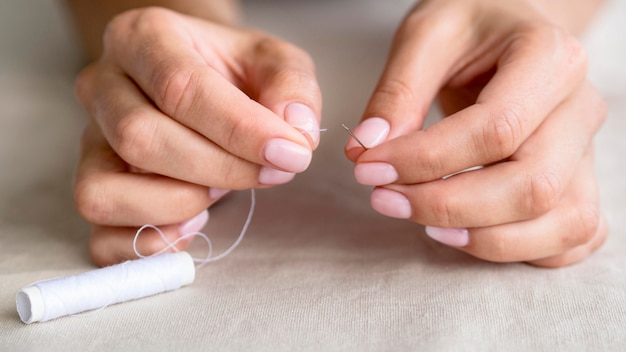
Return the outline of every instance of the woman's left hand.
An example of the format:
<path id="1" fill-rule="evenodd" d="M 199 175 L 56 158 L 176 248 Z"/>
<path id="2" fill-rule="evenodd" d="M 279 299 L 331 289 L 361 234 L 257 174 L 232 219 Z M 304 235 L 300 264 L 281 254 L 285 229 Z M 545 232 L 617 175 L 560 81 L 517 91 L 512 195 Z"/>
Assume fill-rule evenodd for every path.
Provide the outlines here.
<path id="1" fill-rule="evenodd" d="M 568 32 L 551 22 L 532 0 L 505 1 L 425 0 L 413 9 L 398 30 L 386 68 L 354 134 L 370 149 L 365 150 L 352 138 L 346 146 L 346 155 L 355 162 L 355 178 L 362 184 L 376 186 L 371 197 L 372 207 L 382 214 L 427 225 L 426 231 L 434 239 L 480 258 L 497 262 L 525 261 L 535 265 L 552 267 L 567 265 L 584 259 L 604 242 L 608 230 L 599 208 L 597 179 L 594 174 L 592 139 L 606 117 L 606 106 L 601 96 L 586 79 L 586 56 L 580 43 Z M 422 131 L 422 124 L 432 102 L 438 96 L 446 118 Z M 458 173 L 478 165 L 483 167 L 469 172 Z"/>

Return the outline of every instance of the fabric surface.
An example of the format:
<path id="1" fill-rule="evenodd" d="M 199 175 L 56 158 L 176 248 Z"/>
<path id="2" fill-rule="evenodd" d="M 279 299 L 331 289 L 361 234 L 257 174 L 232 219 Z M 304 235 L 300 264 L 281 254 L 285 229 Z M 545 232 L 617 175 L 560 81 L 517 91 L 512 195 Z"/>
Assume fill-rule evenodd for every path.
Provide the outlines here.
<path id="1" fill-rule="evenodd" d="M 78 147 L 78 139 L 87 117 L 73 97 L 72 79 L 82 64 L 60 2 L 17 0 L 0 2 L 0 310 L 0 351 L 212 350 L 217 351 L 387 351 L 505 350 L 623 351 L 626 347 L 626 188 L 623 178 L 626 168 L 626 73 L 625 69 L 626 1 L 611 2 L 584 38 L 591 56 L 591 77 L 609 100 L 610 117 L 597 138 L 597 168 L 602 194 L 602 204 L 612 230 L 605 246 L 584 263 L 557 270 L 540 269 L 521 264 L 489 264 L 427 239 L 421 226 L 380 216 L 369 207 L 369 188 L 357 185 L 352 176 L 352 166 L 343 156 L 342 147 L 347 138 L 340 124 L 355 126 L 382 67 L 393 31 L 411 3 L 407 1 L 245 1 L 246 21 L 306 48 L 315 58 L 325 99 L 322 141 L 311 168 L 288 185 L 258 192 L 258 207 L 247 237 L 229 257 L 199 270 L 195 284 L 173 292 L 109 307 L 95 313 L 29 325 L 21 324 L 15 308 L 15 292 L 33 281 L 74 274 L 93 269 L 86 251 L 88 228 L 73 209 L 71 183 Z M 239 232 L 248 209 L 249 193 L 240 191 L 211 210 L 211 220 L 205 230 L 219 250 L 227 247 Z M 202 253 L 201 243 L 193 251 Z"/>

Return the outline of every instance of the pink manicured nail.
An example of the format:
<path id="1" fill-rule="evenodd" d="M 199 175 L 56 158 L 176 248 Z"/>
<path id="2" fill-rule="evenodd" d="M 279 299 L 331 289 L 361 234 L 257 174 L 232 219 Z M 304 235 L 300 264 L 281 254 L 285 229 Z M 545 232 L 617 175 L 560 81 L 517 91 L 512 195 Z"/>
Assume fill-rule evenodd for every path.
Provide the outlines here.
<path id="1" fill-rule="evenodd" d="M 200 231 L 207 223 L 209 218 L 209 214 L 207 210 L 203 210 L 202 212 L 191 219 L 184 222 L 179 225 L 178 231 L 180 236 L 182 236 L 191 233 Z"/>
<path id="2" fill-rule="evenodd" d="M 214 188 L 210 188 L 209 193 L 209 195 L 212 200 L 216 200 L 221 198 L 230 192 L 232 191 L 227 189 Z"/>
<path id="3" fill-rule="evenodd" d="M 469 242 L 469 233 L 467 229 L 459 228 L 443 228 L 426 226 L 425 231 L 428 236 L 437 241 L 446 245 L 454 247 L 465 247 Z"/>
<path id="4" fill-rule="evenodd" d="M 357 164 L 354 170 L 355 177 L 358 183 L 365 185 L 378 186 L 392 183 L 398 180 L 398 174 L 394 167 L 390 164 L 382 162 L 369 162 L 365 163 Z"/>
<path id="5" fill-rule="evenodd" d="M 292 126 L 301 130 L 309 135 L 314 144 L 318 144 L 320 137 L 320 130 L 318 121 L 313 111 L 306 105 L 299 103 L 290 103 L 285 109 L 285 120 Z"/>
<path id="6" fill-rule="evenodd" d="M 262 167 L 259 174 L 258 180 L 260 184 L 269 185 L 275 185 L 287 183 L 291 181 L 295 177 L 295 173 L 286 172 L 279 170 L 274 169 L 267 167 Z"/>
<path id="7" fill-rule="evenodd" d="M 274 138 L 267 142 L 263 151 L 263 154 L 266 160 L 275 166 L 285 171 L 297 173 L 304 171 L 309 165 L 312 158 L 312 154 L 310 150 L 293 142 L 280 138 Z"/>
<path id="8" fill-rule="evenodd" d="M 390 125 L 385 119 L 377 117 L 369 118 L 363 121 L 353 132 L 356 137 L 361 141 L 365 147 L 372 148 L 383 142 L 389 134 L 390 129 Z M 347 150 L 360 145 L 353 139 L 351 139 L 347 146 Z"/>
<path id="9" fill-rule="evenodd" d="M 407 198 L 402 193 L 382 188 L 378 188 L 373 191 L 371 197 L 371 205 L 376 211 L 384 215 L 395 218 L 406 219 L 410 218 L 412 214 L 411 206 Z"/>

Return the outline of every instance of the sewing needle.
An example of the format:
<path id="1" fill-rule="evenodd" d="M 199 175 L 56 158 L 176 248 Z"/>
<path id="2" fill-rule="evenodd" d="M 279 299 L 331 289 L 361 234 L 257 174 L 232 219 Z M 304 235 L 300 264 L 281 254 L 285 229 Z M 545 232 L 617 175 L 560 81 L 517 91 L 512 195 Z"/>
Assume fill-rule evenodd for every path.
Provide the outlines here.
<path id="1" fill-rule="evenodd" d="M 342 126 L 352 138 L 366 150 L 370 149 L 364 145 L 353 133 L 349 127 L 348 127 L 344 124 L 342 124 Z"/>

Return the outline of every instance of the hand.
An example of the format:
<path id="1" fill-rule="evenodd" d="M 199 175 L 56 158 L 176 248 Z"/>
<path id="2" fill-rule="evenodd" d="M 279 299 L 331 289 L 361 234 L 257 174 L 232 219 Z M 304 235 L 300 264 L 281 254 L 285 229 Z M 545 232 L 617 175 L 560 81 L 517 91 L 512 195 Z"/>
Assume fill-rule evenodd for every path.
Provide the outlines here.
<path id="1" fill-rule="evenodd" d="M 373 208 L 388 216 L 407 219 L 426 225 L 426 231 L 433 238 L 477 257 L 496 262 L 526 261 L 539 266 L 562 266 L 582 260 L 602 244 L 609 230 L 599 210 L 597 181 L 594 175 L 592 138 L 606 117 L 606 108 L 602 98 L 586 79 L 586 57 L 583 49 L 574 37 L 548 20 L 538 6 L 532 7 L 529 1 L 488 1 L 440 0 L 422 2 L 410 13 L 397 32 L 388 63 L 355 134 L 369 148 L 366 152 L 352 138 L 346 146 L 347 157 L 356 162 L 355 175 L 359 183 L 376 186 L 371 198 Z M 425 115 L 437 94 L 446 118 L 421 132 Z M 445 177 L 478 166 L 483 168 Z"/>
<path id="2" fill-rule="evenodd" d="M 91 256 L 98 265 L 107 265 L 135 256 L 130 244 L 137 227 L 147 223 L 161 226 L 170 241 L 183 234 L 201 229 L 206 221 L 206 209 L 228 190 L 265 187 L 286 183 L 309 166 L 313 149 L 318 145 L 321 98 L 311 58 L 298 48 L 258 32 L 232 28 L 181 15 L 165 9 L 149 8 L 125 12 L 109 24 L 104 37 L 104 52 L 101 59 L 84 70 L 76 82 L 77 95 L 92 119 L 84 134 L 82 154 L 76 177 L 75 190 L 76 205 L 81 215 L 93 224 L 90 245 Z M 165 246 L 159 238 L 145 235 L 139 244 L 142 254 L 148 255 Z"/>

